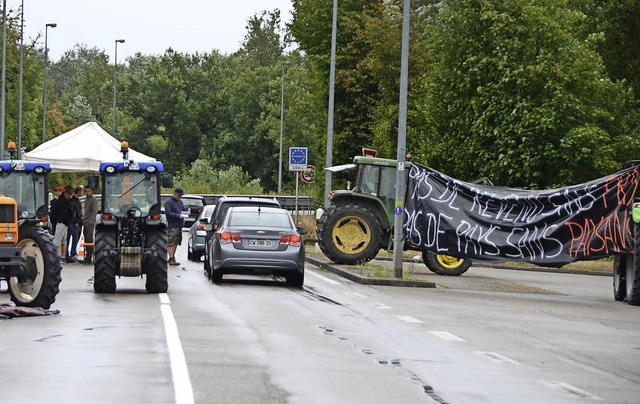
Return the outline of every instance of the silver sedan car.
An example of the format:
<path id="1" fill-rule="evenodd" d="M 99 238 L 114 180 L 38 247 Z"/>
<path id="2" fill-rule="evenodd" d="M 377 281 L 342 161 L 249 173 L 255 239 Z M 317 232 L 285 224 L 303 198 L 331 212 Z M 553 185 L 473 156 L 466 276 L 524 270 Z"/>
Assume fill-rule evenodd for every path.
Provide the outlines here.
<path id="1" fill-rule="evenodd" d="M 212 280 L 217 283 L 221 282 L 224 274 L 254 274 L 258 275 L 271 274 L 275 276 L 284 276 L 288 285 L 300 288 L 304 282 L 305 247 L 302 237 L 306 232 L 305 228 L 296 227 L 289 212 L 281 208 L 252 206 L 230 207 L 224 220 L 213 236 L 209 241 L 209 261 L 212 267 Z"/>
<path id="2" fill-rule="evenodd" d="M 206 232 L 204 228 L 209 222 L 212 213 L 216 205 L 205 205 L 197 217 L 193 225 L 189 228 L 187 242 L 187 257 L 189 260 L 198 262 L 205 253 L 205 238 Z"/>

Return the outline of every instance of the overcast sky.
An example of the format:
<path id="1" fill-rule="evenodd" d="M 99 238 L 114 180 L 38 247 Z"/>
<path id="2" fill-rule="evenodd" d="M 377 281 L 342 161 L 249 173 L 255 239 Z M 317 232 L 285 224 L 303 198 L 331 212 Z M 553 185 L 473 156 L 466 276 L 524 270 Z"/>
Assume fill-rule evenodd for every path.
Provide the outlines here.
<path id="1" fill-rule="evenodd" d="M 118 61 L 123 62 L 125 58 L 139 52 L 146 55 L 159 55 L 170 47 L 181 53 L 209 52 L 215 49 L 226 54 L 234 52 L 239 48 L 246 32 L 246 22 L 248 18 L 265 10 L 280 9 L 283 23 L 291 20 L 292 0 L 80 0 L 24 0 L 25 40 L 41 34 L 40 43 L 44 47 L 45 24 L 56 23 L 57 27 L 48 29 L 49 59 L 57 61 L 65 51 L 79 43 L 105 50 L 113 60 L 116 39 L 125 39 L 125 43 L 118 44 Z M 7 0 L 7 10 L 16 10 L 21 6 L 22 0 Z"/>

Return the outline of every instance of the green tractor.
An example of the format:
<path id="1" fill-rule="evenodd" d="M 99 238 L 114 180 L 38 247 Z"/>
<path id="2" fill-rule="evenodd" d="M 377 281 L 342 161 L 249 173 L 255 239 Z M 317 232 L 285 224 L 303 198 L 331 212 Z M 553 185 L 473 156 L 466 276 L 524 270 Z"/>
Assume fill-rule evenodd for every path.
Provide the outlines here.
<path id="1" fill-rule="evenodd" d="M 370 261 L 377 255 L 380 249 L 392 250 L 397 166 L 396 160 L 365 156 L 356 156 L 353 163 L 329 168 L 333 172 L 357 168 L 355 187 L 350 190 L 339 190 L 331 193 L 331 206 L 322 214 L 317 226 L 317 234 L 319 246 L 323 253 L 335 263 L 351 265 Z M 428 269 L 440 275 L 458 276 L 467 271 L 472 264 L 470 260 L 439 254 L 429 251 L 422 250 L 406 242 L 403 249 L 422 251 L 422 258 Z M 405 167 L 410 168 L 411 163 L 407 162 Z"/>

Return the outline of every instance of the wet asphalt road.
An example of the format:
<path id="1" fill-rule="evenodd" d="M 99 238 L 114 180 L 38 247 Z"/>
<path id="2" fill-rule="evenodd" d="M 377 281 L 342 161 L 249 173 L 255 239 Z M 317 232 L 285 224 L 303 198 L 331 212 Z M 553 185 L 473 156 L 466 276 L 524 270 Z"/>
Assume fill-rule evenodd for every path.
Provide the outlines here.
<path id="1" fill-rule="evenodd" d="M 263 277 L 229 276 L 221 286 L 209 282 L 203 275 L 202 264 L 186 261 L 186 239 L 177 254 L 183 265 L 170 268 L 168 294 L 146 295 L 142 278 L 121 278 L 115 295 L 95 295 L 92 288 L 92 267 L 66 263 L 60 293 L 53 308 L 60 310 L 60 315 L 0 320 L 0 363 L 4 380 L 0 401 L 16 403 L 365 403 L 578 403 L 591 402 L 636 403 L 640 392 L 640 309 L 612 300 L 610 277 L 493 270 L 473 268 L 463 276 L 476 277 L 479 283 L 508 282 L 537 293 L 502 291 L 456 287 L 455 283 L 434 289 L 368 286 L 353 283 L 308 264 L 304 290 L 285 287 L 284 282 Z M 3 282 L 0 302 L 9 302 Z"/>

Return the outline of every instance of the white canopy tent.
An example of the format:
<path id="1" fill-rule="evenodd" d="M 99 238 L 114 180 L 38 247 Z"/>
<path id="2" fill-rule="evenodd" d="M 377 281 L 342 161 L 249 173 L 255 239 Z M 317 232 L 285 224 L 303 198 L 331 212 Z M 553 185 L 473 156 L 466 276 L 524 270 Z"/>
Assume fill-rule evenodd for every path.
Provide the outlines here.
<path id="1" fill-rule="evenodd" d="M 28 161 L 49 162 L 54 172 L 92 171 L 97 172 L 101 162 L 122 161 L 121 142 L 110 135 L 95 122 L 89 122 L 42 144 L 31 151 L 24 154 L 22 158 Z M 129 148 L 128 159 L 136 161 L 155 161 L 156 159 L 148 156 Z"/>

